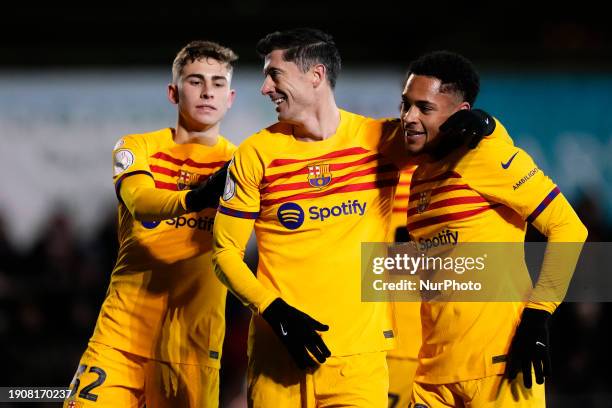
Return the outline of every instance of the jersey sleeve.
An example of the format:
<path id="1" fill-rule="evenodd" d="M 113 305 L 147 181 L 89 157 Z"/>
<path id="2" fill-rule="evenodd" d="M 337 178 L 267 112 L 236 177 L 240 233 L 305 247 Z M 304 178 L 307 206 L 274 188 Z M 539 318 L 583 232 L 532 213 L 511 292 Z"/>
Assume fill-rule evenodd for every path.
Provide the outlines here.
<path id="1" fill-rule="evenodd" d="M 258 217 L 260 209 L 260 191 L 259 187 L 263 176 L 263 164 L 255 148 L 247 141 L 236 151 L 228 170 L 225 189 L 218 210 L 213 231 L 213 264 L 215 272 L 223 284 L 245 304 L 257 313 L 261 313 L 278 296 L 264 286 L 252 273 L 243 260 L 245 248 L 256 218 Z"/>
<path id="2" fill-rule="evenodd" d="M 126 136 L 118 141 L 113 151 L 113 176 L 116 194 L 120 202 L 124 203 L 129 211 L 136 220 L 143 221 L 159 221 L 181 215 L 186 213 L 185 197 L 189 191 L 170 191 L 157 189 L 147 159 L 147 151 L 144 141 L 132 136 Z"/>
<path id="3" fill-rule="evenodd" d="M 585 240 L 586 240 L 588 232 L 569 203 L 561 193 L 531 222 L 537 229 L 549 238 L 545 251 L 544 257 L 538 280 L 529 299 L 528 307 L 544 310 L 553 313 L 558 306 L 565 297 Z"/>
<path id="4" fill-rule="evenodd" d="M 139 173 L 135 173 L 123 180 L 119 192 L 120 198 L 134 218 L 139 221 L 160 221 L 175 217 L 187 213 L 185 200 L 188 190 L 182 191 L 171 191 L 156 188 L 153 179 L 146 175 Z"/>
<path id="5" fill-rule="evenodd" d="M 115 186 L 116 195 L 121 201 L 120 189 L 122 182 L 125 178 L 135 174 L 144 174 L 149 176 L 153 179 L 147 158 L 147 152 L 145 142 L 133 136 L 125 136 L 116 143 L 112 153 L 113 157 L 113 179 Z"/>
<path id="6" fill-rule="evenodd" d="M 526 152 L 510 143 L 491 143 L 485 140 L 473 155 L 472 163 L 468 159 L 468 184 L 491 201 L 499 203 L 511 208 L 527 222 L 531 223 L 548 238 L 548 242 L 539 276 L 529 300 L 528 306 L 553 312 L 565 296 L 583 244 L 586 238 L 586 230 L 571 206 L 551 179 L 545 175 Z M 499 122 L 495 132 L 506 131 Z"/>
<path id="7" fill-rule="evenodd" d="M 467 175 L 466 179 L 471 188 L 477 191 L 490 201 L 502 204 L 512 209 L 528 222 L 532 222 L 560 193 L 559 189 L 548 176 L 546 176 L 525 151 L 513 145 L 504 127 L 498 122 L 494 133 L 495 137 L 489 140 L 484 139 L 476 149 L 468 153 L 463 174 Z"/>
<path id="8" fill-rule="evenodd" d="M 228 169 L 228 173 L 224 193 L 222 197 L 218 211 L 223 214 L 235 217 L 249 219 L 257 219 L 260 209 L 260 186 L 263 175 L 263 164 L 255 148 L 247 142 L 239 147 L 236 151 Z"/>
<path id="9" fill-rule="evenodd" d="M 243 260 L 245 249 L 254 225 L 254 220 L 241 217 L 227 215 L 219 212 L 216 217 L 213 229 L 213 254 L 212 261 L 215 272 L 220 281 L 245 305 L 257 313 L 262 313 L 278 295 L 266 288 L 253 274 Z"/>

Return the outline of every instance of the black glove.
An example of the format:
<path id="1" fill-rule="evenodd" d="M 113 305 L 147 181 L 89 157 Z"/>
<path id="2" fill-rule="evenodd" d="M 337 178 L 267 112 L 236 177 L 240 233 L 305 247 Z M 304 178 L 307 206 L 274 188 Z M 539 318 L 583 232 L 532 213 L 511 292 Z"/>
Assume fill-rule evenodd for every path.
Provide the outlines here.
<path id="1" fill-rule="evenodd" d="M 525 308 L 522 315 L 520 323 L 513 338 L 506 364 L 506 375 L 511 380 L 515 379 L 520 370 L 523 374 L 523 381 L 526 388 L 531 388 L 532 382 L 531 366 L 533 365 L 537 384 L 544 384 L 544 377 L 551 375 L 551 363 L 549 351 L 549 343 L 548 320 L 552 314 L 545 311 L 531 308 Z"/>
<path id="2" fill-rule="evenodd" d="M 205 208 L 216 208 L 219 201 L 219 197 L 223 194 L 228 168 L 230 162 L 228 161 L 221 168 L 211 175 L 202 183 L 194 189 L 188 192 L 185 198 L 187 212 L 197 212 L 202 210 Z"/>
<path id="3" fill-rule="evenodd" d="M 442 143 L 447 151 L 451 150 L 465 144 L 471 149 L 475 148 L 484 136 L 492 134 L 495 129 L 496 125 L 494 118 L 484 111 L 479 109 L 467 110 L 463 109 L 456 112 L 447 119 L 440 127 L 440 131 L 443 135 L 444 139 Z"/>
<path id="4" fill-rule="evenodd" d="M 408 230 L 406 226 L 401 226 L 396 228 L 394 237 L 394 241 L 397 243 L 402 243 L 409 242 L 410 238 Z"/>
<path id="5" fill-rule="evenodd" d="M 308 315 L 289 305 L 280 298 L 277 298 L 263 311 L 262 316 L 268 323 L 283 343 L 299 368 L 304 369 L 308 367 L 313 368 L 317 366 L 317 362 L 310 356 L 312 355 L 317 359 L 319 363 L 323 363 L 331 354 L 321 337 L 316 331 L 327 331 L 330 327 L 318 322 Z"/>

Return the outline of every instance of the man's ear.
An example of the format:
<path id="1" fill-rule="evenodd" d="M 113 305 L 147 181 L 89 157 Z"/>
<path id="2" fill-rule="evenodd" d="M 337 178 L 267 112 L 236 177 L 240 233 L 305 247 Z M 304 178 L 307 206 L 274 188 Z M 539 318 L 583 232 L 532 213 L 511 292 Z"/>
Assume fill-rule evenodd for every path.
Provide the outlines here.
<path id="1" fill-rule="evenodd" d="M 325 65 L 321 64 L 316 64 L 310 69 L 312 70 L 313 80 L 313 87 L 316 87 L 315 88 L 319 86 L 326 81 L 326 76 L 327 74 Z"/>
<path id="2" fill-rule="evenodd" d="M 167 96 L 169 101 L 173 104 L 178 104 L 179 100 L 179 96 L 178 87 L 177 85 L 170 83 L 172 84 L 168 84 L 168 89 Z"/>
<path id="3" fill-rule="evenodd" d="M 235 100 L 236 96 L 236 92 L 234 89 L 230 89 L 229 93 L 228 104 L 228 109 L 231 108 Z"/>
<path id="4" fill-rule="evenodd" d="M 471 106 L 468 102 L 464 101 L 458 106 L 458 110 L 471 110 Z"/>

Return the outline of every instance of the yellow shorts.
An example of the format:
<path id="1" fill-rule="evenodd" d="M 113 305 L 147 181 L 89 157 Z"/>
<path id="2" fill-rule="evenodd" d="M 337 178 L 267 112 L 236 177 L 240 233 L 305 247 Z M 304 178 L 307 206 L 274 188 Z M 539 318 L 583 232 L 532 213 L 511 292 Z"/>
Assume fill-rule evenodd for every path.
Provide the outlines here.
<path id="1" fill-rule="evenodd" d="M 70 385 L 71 395 L 64 403 L 64 408 L 94 407 L 98 408 L 109 407 L 150 407 L 219 407 L 219 369 L 204 366 L 170 363 L 147 359 L 95 342 L 90 342 L 80 361 L 79 366 Z"/>
<path id="2" fill-rule="evenodd" d="M 413 383 L 418 362 L 418 359 L 401 358 L 387 357 L 387 362 L 389 374 L 388 408 L 404 408 L 409 407 L 409 403 L 411 399 Z"/>
<path id="3" fill-rule="evenodd" d="M 523 384 L 522 374 L 519 374 L 515 380 L 509 381 L 500 374 L 479 379 L 439 385 L 415 382 L 413 386 L 412 403 L 412 408 L 445 408 L 449 407 L 492 408 L 519 407 L 534 408 L 545 408 L 545 391 L 544 384 L 539 385 L 534 382 L 531 389 L 526 389 Z"/>
<path id="4" fill-rule="evenodd" d="M 371 408 L 385 407 L 387 403 L 388 375 L 385 351 L 328 358 L 326 362 L 314 370 L 299 370 L 282 344 L 272 331 L 263 334 L 261 330 L 251 336 L 247 377 L 248 387 L 247 396 L 248 406 L 257 408 L 261 407 L 304 408 L 333 406 Z M 260 324 L 258 330 L 264 325 Z"/>

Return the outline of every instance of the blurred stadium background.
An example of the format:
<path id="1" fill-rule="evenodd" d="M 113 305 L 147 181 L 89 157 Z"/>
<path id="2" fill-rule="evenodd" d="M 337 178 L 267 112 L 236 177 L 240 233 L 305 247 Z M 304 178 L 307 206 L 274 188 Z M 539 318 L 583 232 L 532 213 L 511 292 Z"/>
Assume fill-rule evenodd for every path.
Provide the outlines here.
<path id="1" fill-rule="evenodd" d="M 271 30 L 300 26 L 316 26 L 334 34 L 345 63 L 336 89 L 340 107 L 375 117 L 396 115 L 406 63 L 424 51 L 445 48 L 463 53 L 477 63 L 482 75 L 482 91 L 476 105 L 494 114 L 505 124 L 517 144 L 530 152 L 542 168 L 557 181 L 589 229 L 591 242 L 612 240 L 612 27 L 596 6 L 583 2 L 568 16 L 543 4 L 490 4 L 452 5 L 402 4 L 381 0 L 371 7 L 319 1 L 297 4 L 272 0 L 253 2 L 233 0 L 199 7 L 187 4 L 161 6 L 124 4 L 63 7 L 52 2 L 42 6 L 3 6 L 4 21 L 0 31 L 0 172 L 2 179 L 0 206 L 0 386 L 68 386 L 95 322 L 116 254 L 116 204 L 111 175 L 111 149 L 119 136 L 175 125 L 175 109 L 165 98 L 173 55 L 191 39 L 212 39 L 235 49 L 240 56 L 232 82 L 239 95 L 221 130 L 235 143 L 275 120 L 272 103 L 260 95 L 261 63 L 253 50 L 256 40 Z M 611 407 L 612 309 L 610 303 L 566 303 L 555 314 L 552 334 L 553 376 L 548 384 L 549 406 Z M 248 323 L 248 312 L 232 299 L 228 303 L 228 330 L 223 360 L 222 407 L 239 407 L 246 361 L 245 340 Z M 535 232 L 529 238 L 541 239 Z"/>

